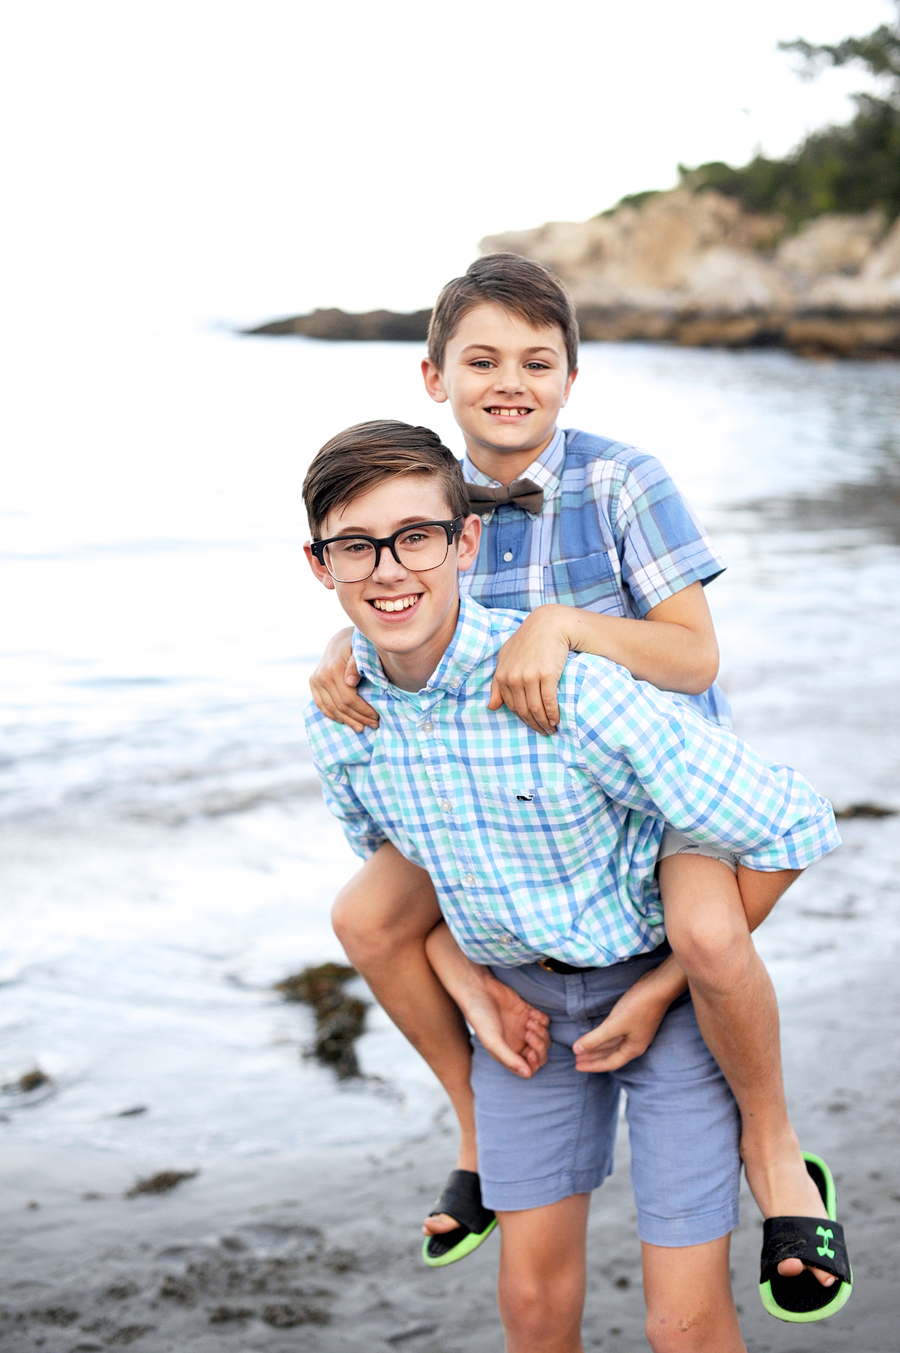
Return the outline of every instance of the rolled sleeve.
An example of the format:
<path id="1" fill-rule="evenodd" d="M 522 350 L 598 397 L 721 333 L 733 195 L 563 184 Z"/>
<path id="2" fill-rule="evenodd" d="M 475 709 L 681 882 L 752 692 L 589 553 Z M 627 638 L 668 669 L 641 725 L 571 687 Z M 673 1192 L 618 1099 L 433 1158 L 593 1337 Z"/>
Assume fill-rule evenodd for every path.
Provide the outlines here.
<path id="1" fill-rule="evenodd" d="M 814 794 L 816 810 L 798 822 L 770 845 L 740 854 L 740 863 L 748 868 L 762 872 L 772 872 L 784 869 L 804 869 L 842 844 L 830 801 Z M 774 767 L 775 772 L 782 772 L 806 785 L 805 781 L 788 767 Z"/>

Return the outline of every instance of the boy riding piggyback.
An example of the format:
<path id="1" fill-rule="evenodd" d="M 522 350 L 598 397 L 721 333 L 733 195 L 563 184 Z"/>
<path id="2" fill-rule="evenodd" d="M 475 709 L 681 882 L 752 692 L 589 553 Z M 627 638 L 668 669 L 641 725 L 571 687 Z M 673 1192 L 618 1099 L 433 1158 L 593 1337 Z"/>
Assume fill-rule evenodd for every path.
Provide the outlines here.
<path id="1" fill-rule="evenodd" d="M 539 265 L 510 254 L 484 257 L 444 288 L 433 311 L 423 375 L 431 399 L 449 403 L 467 446 L 463 466 L 472 511 L 481 517 L 483 536 L 474 565 L 460 577 L 463 593 L 486 606 L 531 612 L 500 649 L 488 708 L 506 706 L 534 731 L 553 738 L 560 720 L 556 688 L 571 651 L 607 657 L 638 679 L 678 695 L 714 723 L 729 724 L 728 703 L 714 685 L 719 653 L 703 589 L 725 566 L 657 459 L 628 444 L 556 425 L 577 374 L 577 326 L 572 303 L 559 281 Z M 787 1116 L 780 1065 L 778 1014 L 773 988 L 750 936 L 798 871 L 755 872 L 716 845 L 703 845 L 667 830 L 659 850 L 658 877 L 672 956 L 628 990 L 601 1025 L 574 1044 L 579 1071 L 615 1071 L 647 1051 L 669 1005 L 687 977 L 700 1030 L 737 1099 L 742 1121 L 741 1152 L 751 1190 L 764 1216 L 797 1215 L 825 1219 L 826 1211 Z M 540 1033 L 487 971 L 469 963 L 450 998 L 428 959 L 425 940 L 442 919 L 430 876 L 385 841 L 341 892 L 332 914 L 337 935 L 384 1008 L 435 1071 L 451 1098 L 462 1129 L 453 1197 L 458 1212 L 440 1211 L 426 1220 L 431 1262 L 446 1262 L 470 1250 L 473 1230 L 459 1210 L 477 1216 L 477 1159 L 470 1082 L 471 1050 L 459 1007 L 494 1056 L 523 1078 L 531 1078 L 540 1062 Z M 333 639 L 311 684 L 321 712 L 359 731 L 378 726 L 378 714 L 358 693 L 348 630 Z M 458 1201 L 468 1179 L 471 1205 Z M 801 1272 L 798 1258 L 781 1272 Z"/>

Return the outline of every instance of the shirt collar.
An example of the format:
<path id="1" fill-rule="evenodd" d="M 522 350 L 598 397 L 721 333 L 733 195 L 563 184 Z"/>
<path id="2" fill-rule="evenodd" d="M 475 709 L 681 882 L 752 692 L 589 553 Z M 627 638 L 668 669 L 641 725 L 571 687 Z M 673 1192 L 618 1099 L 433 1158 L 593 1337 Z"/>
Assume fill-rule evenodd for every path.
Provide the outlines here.
<path id="1" fill-rule="evenodd" d="M 453 694 L 461 693 L 467 678 L 494 649 L 494 640 L 489 611 L 467 597 L 461 597 L 459 614 L 455 632 L 438 666 L 422 690 L 427 693 L 447 692 Z M 356 629 L 352 639 L 353 654 L 361 675 L 383 689 L 401 696 L 409 694 L 400 690 L 387 678 L 374 645 Z"/>
<path id="2" fill-rule="evenodd" d="M 556 495 L 560 489 L 562 472 L 565 456 L 565 433 L 563 429 L 557 428 L 552 440 L 537 459 L 529 465 L 520 477 L 532 480 L 544 493 L 545 502 Z M 463 458 L 463 471 L 466 481 L 486 486 L 499 487 L 499 481 L 490 477 L 476 467 L 466 453 Z"/>

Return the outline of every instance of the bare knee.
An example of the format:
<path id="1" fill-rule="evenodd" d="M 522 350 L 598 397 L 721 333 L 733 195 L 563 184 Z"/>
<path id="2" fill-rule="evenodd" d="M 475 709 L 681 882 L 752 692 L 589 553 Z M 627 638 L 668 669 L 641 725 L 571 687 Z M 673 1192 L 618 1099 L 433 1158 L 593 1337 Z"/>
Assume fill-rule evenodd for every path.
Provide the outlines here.
<path id="1" fill-rule="evenodd" d="M 690 980 L 716 989 L 731 990 L 753 962 L 755 951 L 743 911 L 732 914 L 729 910 L 705 911 L 699 908 L 690 912 L 684 912 L 666 929 L 673 952 Z"/>
<path id="2" fill-rule="evenodd" d="M 355 878 L 340 890 L 333 903 L 331 913 L 332 926 L 350 961 L 362 973 L 368 968 L 391 960 L 405 943 L 405 935 L 389 923 L 391 919 L 370 908 L 364 885 Z"/>
<path id="3" fill-rule="evenodd" d="M 426 936 L 440 918 L 440 911 L 432 883 L 427 873 L 403 858 L 392 846 L 384 845 L 340 891 L 334 901 L 331 914 L 333 927 L 352 964 L 362 972 L 395 960 L 407 944 L 421 947 Z"/>
<path id="4" fill-rule="evenodd" d="M 645 1329 L 647 1339 L 654 1353 L 723 1353 L 727 1350 L 744 1348 L 734 1314 L 730 1311 L 698 1310 L 684 1307 L 648 1313 Z"/>
<path id="5" fill-rule="evenodd" d="M 532 1278 L 518 1274 L 514 1280 L 501 1278 L 499 1288 L 499 1307 L 509 1345 L 517 1349 L 532 1350 L 548 1353 L 578 1347 L 583 1301 L 583 1288 L 577 1280 L 569 1283 L 558 1275 L 550 1283 L 543 1274 Z"/>

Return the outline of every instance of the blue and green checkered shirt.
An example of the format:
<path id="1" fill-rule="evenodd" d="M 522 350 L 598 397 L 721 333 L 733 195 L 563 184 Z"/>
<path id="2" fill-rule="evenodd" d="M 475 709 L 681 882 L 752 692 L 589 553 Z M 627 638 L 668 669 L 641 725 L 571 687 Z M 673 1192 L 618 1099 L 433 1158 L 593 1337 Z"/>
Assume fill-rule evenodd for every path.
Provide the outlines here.
<path id="1" fill-rule="evenodd" d="M 486 606 L 530 611 L 544 603 L 559 603 L 614 616 L 642 619 L 649 610 L 696 581 L 708 583 L 726 567 L 659 460 L 639 448 L 572 429 L 558 429 L 551 443 L 524 473 L 544 491 L 543 511 L 535 515 L 516 505 L 480 509 L 485 530 L 475 566 L 461 577 L 461 591 Z M 716 685 L 689 700 L 707 717 L 730 726 L 730 705 Z M 465 456 L 463 466 L 466 480 L 485 485 L 496 485 Z"/>
<path id="2" fill-rule="evenodd" d="M 694 841 L 718 843 L 741 854 L 746 865 L 762 871 L 805 867 L 840 844 L 831 807 L 791 768 L 768 765 L 724 728 L 709 722 L 683 701 L 660 692 L 603 658 L 571 654 L 559 685 L 560 725 L 555 736 L 541 737 L 507 710 L 489 711 L 487 703 L 499 648 L 523 619 L 522 613 L 486 608 L 463 598 L 454 638 L 424 690 L 408 694 L 387 681 L 373 646 L 357 632 L 353 648 L 362 677 L 360 691 L 380 714 L 379 728 L 358 734 L 309 707 L 306 731 L 330 809 L 340 819 L 352 848 L 365 859 L 387 839 L 432 876 L 446 920 L 462 949 L 476 962 L 515 967 L 548 955 L 577 966 L 606 966 L 654 949 L 664 939 L 663 914 L 654 871 L 665 820 Z"/>

